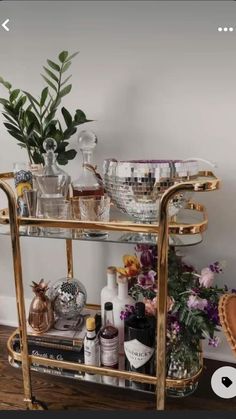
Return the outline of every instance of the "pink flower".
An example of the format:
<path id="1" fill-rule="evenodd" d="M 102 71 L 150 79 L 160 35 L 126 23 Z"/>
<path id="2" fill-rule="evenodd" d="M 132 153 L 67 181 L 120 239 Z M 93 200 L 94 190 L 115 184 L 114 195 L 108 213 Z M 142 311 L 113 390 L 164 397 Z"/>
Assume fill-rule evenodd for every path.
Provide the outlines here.
<path id="1" fill-rule="evenodd" d="M 199 297 L 196 295 L 190 295 L 188 301 L 187 300 L 187 305 L 189 309 L 195 309 L 204 310 L 208 303 L 206 299 L 203 299 Z"/>
<path id="2" fill-rule="evenodd" d="M 155 297 L 151 300 L 146 298 L 145 297 L 143 301 L 145 305 L 145 311 L 147 315 L 156 316 L 157 312 L 157 297 Z"/>
<path id="3" fill-rule="evenodd" d="M 201 270 L 201 276 L 199 278 L 199 282 L 202 286 L 207 288 L 212 286 L 213 284 L 214 278 L 214 274 L 210 268 L 208 267 Z"/>
<path id="4" fill-rule="evenodd" d="M 139 274 L 137 280 L 138 285 L 144 289 L 152 288 L 153 286 L 154 285 L 156 272 L 152 270 L 151 270 L 144 274 L 144 273 Z"/>
<path id="5" fill-rule="evenodd" d="M 208 343 L 208 345 L 214 347 L 214 348 L 218 347 L 220 341 L 219 337 L 212 337 L 214 338 L 209 338 Z"/>
<path id="6" fill-rule="evenodd" d="M 169 296 L 167 296 L 167 311 L 170 312 L 171 312 L 174 306 L 175 302 L 174 298 Z"/>

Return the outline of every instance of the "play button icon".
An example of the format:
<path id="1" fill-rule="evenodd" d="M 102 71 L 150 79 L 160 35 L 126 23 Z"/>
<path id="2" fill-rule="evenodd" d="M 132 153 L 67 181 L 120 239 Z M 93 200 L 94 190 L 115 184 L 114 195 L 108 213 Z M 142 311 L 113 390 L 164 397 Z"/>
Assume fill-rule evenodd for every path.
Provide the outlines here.
<path id="1" fill-rule="evenodd" d="M 211 381 L 211 385 L 212 389 L 216 395 L 220 397 L 225 399 L 229 399 L 235 397 L 236 397 L 236 368 L 227 366 L 220 368 L 216 370 L 212 376 Z"/>

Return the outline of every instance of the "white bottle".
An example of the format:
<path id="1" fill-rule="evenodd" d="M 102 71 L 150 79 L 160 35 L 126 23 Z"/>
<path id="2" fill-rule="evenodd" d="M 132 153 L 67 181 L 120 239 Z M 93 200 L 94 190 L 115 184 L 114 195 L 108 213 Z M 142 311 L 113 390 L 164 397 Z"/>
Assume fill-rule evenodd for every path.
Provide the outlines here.
<path id="1" fill-rule="evenodd" d="M 121 319 L 121 311 L 125 311 L 126 307 L 124 306 L 129 305 L 135 305 L 135 301 L 132 297 L 128 295 L 128 282 L 127 278 L 123 276 L 119 276 L 118 281 L 118 295 L 114 297 L 112 301 L 113 305 L 114 323 L 115 327 L 117 327 L 119 332 L 119 354 L 124 354 L 124 319 Z"/>
<path id="2" fill-rule="evenodd" d="M 84 341 L 84 363 L 87 365 L 96 366 L 100 366 L 100 347 L 99 340 L 96 334 L 95 325 L 95 318 L 93 317 L 89 317 L 86 321 L 86 326 L 87 332 Z M 89 381 L 98 382 L 100 381 L 100 376 L 95 374 L 85 372 L 85 379 Z"/>
<path id="3" fill-rule="evenodd" d="M 107 302 L 111 302 L 116 295 L 117 295 L 118 291 L 116 279 L 116 267 L 112 266 L 111 266 L 107 268 L 107 284 L 101 291 L 101 311 L 102 321 L 102 325 L 104 325 L 104 304 Z"/>

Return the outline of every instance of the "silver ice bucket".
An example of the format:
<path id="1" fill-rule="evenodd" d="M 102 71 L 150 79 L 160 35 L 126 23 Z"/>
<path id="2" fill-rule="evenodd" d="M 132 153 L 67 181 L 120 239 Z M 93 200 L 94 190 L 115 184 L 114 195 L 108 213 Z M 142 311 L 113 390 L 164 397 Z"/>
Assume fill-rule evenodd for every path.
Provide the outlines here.
<path id="1" fill-rule="evenodd" d="M 158 222 L 159 214 L 159 207 L 160 199 L 163 194 L 168 188 L 177 183 L 183 182 L 197 177 L 199 169 L 197 160 L 141 160 L 119 161 L 112 159 L 105 159 L 103 166 L 103 171 L 105 188 L 107 193 L 113 202 L 121 211 L 130 215 L 138 222 Z M 189 192 L 179 193 L 171 200 L 168 208 L 170 217 L 176 215 L 180 209 L 184 207 L 186 200 L 189 199 Z"/>

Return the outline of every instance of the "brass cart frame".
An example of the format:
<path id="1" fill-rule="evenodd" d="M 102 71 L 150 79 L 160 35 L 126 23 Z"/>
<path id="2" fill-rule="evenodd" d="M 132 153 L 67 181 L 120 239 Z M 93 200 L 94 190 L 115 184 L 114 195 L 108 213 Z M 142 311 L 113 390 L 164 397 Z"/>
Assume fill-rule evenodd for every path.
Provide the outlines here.
<path id="1" fill-rule="evenodd" d="M 174 185 L 163 194 L 160 204 L 159 215 L 159 224 L 137 224 L 130 222 L 111 221 L 107 222 L 87 222 L 72 220 L 43 219 L 22 217 L 17 216 L 17 208 L 15 194 L 7 181 L 13 177 L 13 172 L 0 174 L 0 188 L 6 194 L 8 201 L 8 210 L 0 210 L 0 224 L 10 224 L 10 229 L 17 307 L 21 353 L 17 355 L 14 351 L 14 358 L 22 363 L 22 368 L 24 392 L 24 400 L 28 409 L 35 410 L 42 409 L 42 404 L 33 397 L 31 384 L 30 365 L 34 362 L 44 365 L 110 376 L 156 385 L 156 410 L 165 410 L 165 390 L 169 387 L 182 387 L 198 380 L 201 370 L 193 377 L 179 380 L 166 378 L 166 323 L 167 313 L 166 309 L 167 299 L 168 259 L 169 234 L 194 234 L 201 233 L 206 230 L 207 222 L 206 214 L 203 222 L 190 224 L 180 224 L 168 221 L 168 204 L 170 200 L 176 193 L 184 191 L 206 192 L 218 189 L 220 184 L 219 180 L 211 171 L 199 172 L 199 176 L 196 180 L 192 180 Z M 23 284 L 19 226 L 23 225 L 47 227 L 58 227 L 70 229 L 96 229 L 110 231 L 121 231 L 154 233 L 158 235 L 157 243 L 158 249 L 158 292 L 157 315 L 157 328 L 156 377 L 143 374 L 125 371 L 113 370 L 107 368 L 91 366 L 63 361 L 59 361 L 33 356 L 28 354 L 27 332 Z M 66 248 L 68 277 L 73 277 L 72 239 L 66 239 Z M 204 212 L 204 207 L 198 204 L 190 203 L 189 208 Z M 9 353 L 13 353 L 10 343 L 11 337 L 8 342 Z"/>

